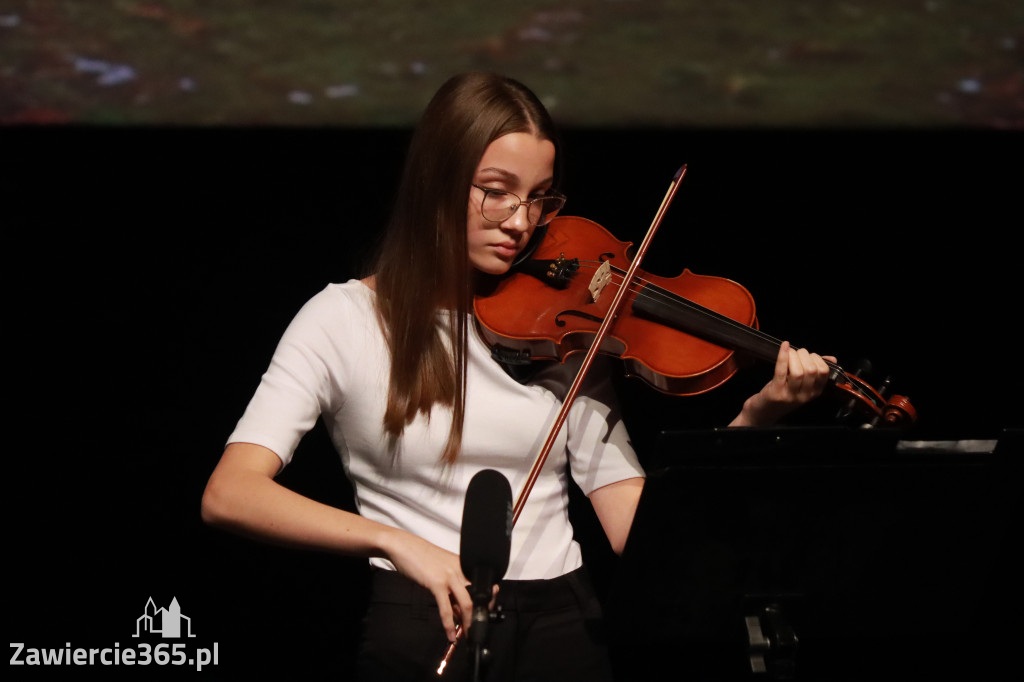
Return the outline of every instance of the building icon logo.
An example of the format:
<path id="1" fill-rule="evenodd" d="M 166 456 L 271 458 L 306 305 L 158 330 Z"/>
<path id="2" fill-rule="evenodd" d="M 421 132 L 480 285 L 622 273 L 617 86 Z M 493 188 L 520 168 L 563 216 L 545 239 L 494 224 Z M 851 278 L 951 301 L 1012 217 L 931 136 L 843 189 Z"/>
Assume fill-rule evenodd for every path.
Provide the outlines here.
<path id="1" fill-rule="evenodd" d="M 144 633 L 154 634 L 158 633 L 164 638 L 195 637 L 191 630 L 191 619 L 181 613 L 180 605 L 175 597 L 167 608 L 157 608 L 151 596 L 146 603 L 143 615 L 136 620 L 136 632 L 132 636 L 137 638 Z"/>

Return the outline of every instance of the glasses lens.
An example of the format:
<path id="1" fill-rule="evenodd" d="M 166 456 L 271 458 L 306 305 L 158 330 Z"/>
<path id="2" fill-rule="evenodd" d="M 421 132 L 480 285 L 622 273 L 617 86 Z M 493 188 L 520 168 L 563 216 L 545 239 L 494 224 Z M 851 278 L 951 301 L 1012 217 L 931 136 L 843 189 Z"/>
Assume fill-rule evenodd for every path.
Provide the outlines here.
<path id="1" fill-rule="evenodd" d="M 530 219 L 539 226 L 547 224 L 553 219 L 564 204 L 565 198 L 557 196 L 551 196 L 539 200 L 531 205 Z"/>
<path id="2" fill-rule="evenodd" d="M 507 192 L 492 190 L 486 190 L 481 209 L 482 214 L 485 219 L 495 222 L 502 222 L 509 218 L 519 205 L 519 201 L 517 197 Z"/>

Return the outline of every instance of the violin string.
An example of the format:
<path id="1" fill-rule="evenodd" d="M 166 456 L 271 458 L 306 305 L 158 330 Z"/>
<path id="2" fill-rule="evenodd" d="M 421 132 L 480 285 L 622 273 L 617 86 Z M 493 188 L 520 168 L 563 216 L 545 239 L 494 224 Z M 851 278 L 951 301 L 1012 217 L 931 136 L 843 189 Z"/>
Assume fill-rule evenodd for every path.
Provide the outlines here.
<path id="1" fill-rule="evenodd" d="M 697 312 L 722 323 L 741 333 L 746 334 L 771 344 L 777 348 L 782 344 L 781 340 L 756 328 L 749 326 L 675 294 L 648 280 L 641 278 L 636 278 L 635 282 L 646 285 L 642 287 L 630 287 L 637 296 L 653 300 L 661 299 Z M 847 379 L 845 371 L 835 363 L 822 359 L 828 367 Z M 798 346 L 793 346 L 794 350 L 798 350 Z"/>
<path id="2" fill-rule="evenodd" d="M 750 334 L 770 343 L 777 345 L 781 344 L 781 341 L 761 331 L 732 319 L 687 299 L 673 294 L 656 284 L 641 277 L 636 277 L 630 291 L 640 297 L 650 300 L 660 300 L 680 306 L 717 320 L 744 334 Z M 615 282 L 617 286 L 621 286 L 623 271 L 615 266 L 611 266 L 612 272 L 620 277 Z M 635 284 L 642 284 L 644 287 L 636 287 Z"/>
<path id="3" fill-rule="evenodd" d="M 777 347 L 781 345 L 781 340 L 749 325 L 744 324 L 669 291 L 649 280 L 638 276 L 634 280 L 630 287 L 630 292 L 648 300 L 659 300 L 688 309 L 720 322 L 741 334 L 746 334 L 773 345 Z M 842 367 L 835 363 L 828 360 L 824 360 L 827 366 L 839 376 L 849 382 L 850 378 Z M 616 266 L 610 266 L 612 272 L 618 276 L 618 280 L 612 280 L 617 286 L 621 286 L 625 272 Z M 596 268 L 603 264 L 596 261 L 578 261 L 582 264 L 587 263 L 586 267 Z M 640 283 L 644 286 L 635 286 Z"/>
<path id="4" fill-rule="evenodd" d="M 739 333 L 752 336 L 777 347 L 782 344 L 778 339 L 754 327 L 742 323 L 680 296 L 640 276 L 635 276 L 628 291 L 639 298 L 682 307 L 720 321 L 724 325 Z M 822 358 L 831 371 L 830 380 L 838 386 L 841 382 L 847 390 L 874 405 L 876 410 L 883 409 L 887 401 L 860 381 L 856 380 L 835 362 Z M 608 264 L 613 276 L 610 281 L 620 289 L 627 273 L 619 267 Z M 607 261 L 583 261 L 576 259 L 577 268 L 597 269 Z"/>

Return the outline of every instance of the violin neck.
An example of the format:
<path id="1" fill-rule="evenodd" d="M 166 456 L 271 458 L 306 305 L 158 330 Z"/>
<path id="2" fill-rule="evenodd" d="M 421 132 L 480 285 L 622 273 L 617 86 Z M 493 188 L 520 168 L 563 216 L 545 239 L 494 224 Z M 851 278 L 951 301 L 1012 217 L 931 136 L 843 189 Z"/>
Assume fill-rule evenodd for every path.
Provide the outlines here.
<path id="1" fill-rule="evenodd" d="M 648 285 L 654 290 L 647 296 L 643 290 L 635 298 L 632 308 L 636 315 L 689 334 L 728 349 L 771 363 L 775 362 L 782 342 L 750 326 L 739 322 L 659 287 Z M 904 396 L 884 397 L 888 390 L 888 381 L 878 390 L 865 383 L 854 374 L 847 373 L 834 362 L 825 361 L 830 368 L 829 383 L 849 400 L 840 415 L 844 419 L 858 409 L 871 416 L 871 425 L 878 423 L 896 425 L 915 422 L 917 418 L 915 409 Z"/>
<path id="2" fill-rule="evenodd" d="M 778 354 L 781 342 L 759 332 L 756 328 L 743 324 L 657 286 L 658 292 L 655 296 L 637 295 L 632 307 L 637 315 L 703 339 L 725 348 L 746 353 L 763 361 L 774 362 Z"/>

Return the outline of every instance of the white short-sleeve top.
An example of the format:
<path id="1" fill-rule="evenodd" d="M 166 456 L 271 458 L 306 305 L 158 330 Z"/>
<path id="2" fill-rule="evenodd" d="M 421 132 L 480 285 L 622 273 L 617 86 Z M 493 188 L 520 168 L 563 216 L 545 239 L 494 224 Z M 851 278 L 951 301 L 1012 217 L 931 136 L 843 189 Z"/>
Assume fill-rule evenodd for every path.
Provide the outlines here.
<path id="1" fill-rule="evenodd" d="M 286 330 L 255 393 L 228 441 L 255 443 L 274 451 L 287 466 L 302 436 L 322 418 L 354 489 L 356 508 L 364 517 L 408 531 L 458 554 L 465 493 L 474 474 L 483 469 L 496 469 L 508 479 L 516 500 L 556 417 L 579 362 L 552 363 L 525 384 L 515 381 L 493 358 L 471 324 L 469 339 L 465 418 L 462 450 L 455 465 L 445 466 L 439 461 L 449 433 L 451 410 L 437 405 L 428 418 L 421 414 L 406 428 L 396 457 L 381 426 L 386 405 L 390 363 L 388 347 L 376 314 L 374 292 L 356 279 L 327 286 L 303 306 Z M 553 578 L 579 567 L 583 561 L 568 518 L 569 472 L 585 494 L 613 482 L 644 475 L 618 413 L 607 375 L 595 364 L 581 390 L 514 527 L 507 579 Z M 373 557 L 372 564 L 393 570 L 389 561 Z"/>

